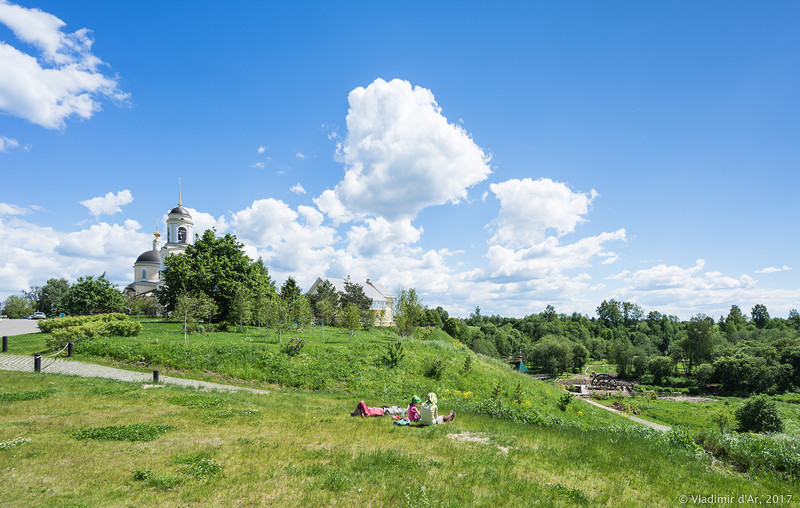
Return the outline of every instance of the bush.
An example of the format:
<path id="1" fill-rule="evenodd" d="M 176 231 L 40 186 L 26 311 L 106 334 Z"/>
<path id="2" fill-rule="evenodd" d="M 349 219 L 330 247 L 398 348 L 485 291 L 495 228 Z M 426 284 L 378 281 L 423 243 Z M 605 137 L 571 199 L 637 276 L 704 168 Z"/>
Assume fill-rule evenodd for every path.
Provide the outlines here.
<path id="1" fill-rule="evenodd" d="M 391 368 L 396 367 L 399 363 L 405 356 L 405 352 L 403 346 L 401 342 L 396 342 L 387 344 L 387 350 L 383 357 L 383 360 L 386 365 Z"/>
<path id="2" fill-rule="evenodd" d="M 440 380 L 444 371 L 446 366 L 443 360 L 439 358 L 434 358 L 429 364 L 426 370 L 424 375 L 430 378 Z"/>
<path id="3" fill-rule="evenodd" d="M 785 427 L 778 411 L 776 402 L 766 395 L 762 394 L 749 397 L 743 405 L 737 409 L 735 415 L 739 423 L 739 432 L 745 432 L 763 433 L 774 432 L 781 432 Z"/>
<path id="4" fill-rule="evenodd" d="M 306 343 L 304 339 L 296 338 L 291 338 L 287 343 L 280 346 L 280 351 L 290 357 L 298 355 Z"/>

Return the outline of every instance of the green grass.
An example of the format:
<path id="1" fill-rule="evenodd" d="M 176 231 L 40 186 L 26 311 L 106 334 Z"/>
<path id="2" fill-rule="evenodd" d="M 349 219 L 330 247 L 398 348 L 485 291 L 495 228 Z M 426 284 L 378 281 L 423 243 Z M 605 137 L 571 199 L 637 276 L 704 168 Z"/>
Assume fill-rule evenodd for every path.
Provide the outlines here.
<path id="1" fill-rule="evenodd" d="M 679 494 L 722 492 L 732 495 L 800 495 L 797 486 L 766 474 L 744 476 L 703 455 L 699 456 L 635 432 L 527 425 L 476 414 L 459 414 L 454 422 L 437 427 L 413 428 L 393 426 L 388 418 L 351 418 L 354 399 L 336 394 L 280 391 L 265 395 L 245 393 L 201 393 L 175 387 L 152 389 L 105 380 L 0 371 L 0 383 L 19 392 L 52 390 L 51 397 L 8 403 L 0 414 L 0 441 L 31 440 L 0 450 L 4 506 L 196 506 L 321 505 L 335 503 L 412 506 L 583 505 L 676 506 Z M 75 439 L 64 429 L 117 427 L 136 424 L 169 426 L 174 428 L 150 441 L 104 441 Z M 219 405 L 175 405 L 174 400 L 184 400 L 205 395 L 222 401 Z M 449 438 L 448 434 L 484 438 L 485 443 Z M 214 415 L 222 410 L 233 412 L 221 424 Z"/>
<path id="2" fill-rule="evenodd" d="M 798 494 L 798 484 L 770 472 L 770 452 L 750 451 L 754 444 L 722 443 L 739 456 L 735 462 L 713 461 L 708 453 L 700 453 L 686 432 L 662 434 L 577 400 L 560 411 L 561 388 L 515 372 L 502 362 L 477 356 L 438 330 L 427 340 L 404 340 L 405 358 L 393 369 L 384 360 L 389 344 L 397 344 L 393 333 L 379 329 L 358 332 L 351 341 L 346 331 L 326 327 L 324 340 L 320 329 L 284 334 L 283 342 L 296 335 L 307 343 L 297 356 L 281 354 L 275 333 L 264 339 L 262 330 L 190 335 L 186 345 L 177 323 L 144 322 L 142 335 L 134 338 L 105 337 L 77 345 L 78 359 L 197 378 L 272 389 L 269 395 L 242 393 L 207 393 L 169 387 L 147 389 L 135 384 L 43 374 L 0 373 L 0 476 L 10 478 L 8 506 L 122 505 L 126 506 L 315 505 L 339 502 L 410 506 L 519 505 L 569 506 L 602 504 L 672 506 L 681 493 Z M 456 421 L 436 428 L 394 427 L 388 418 L 350 418 L 349 414 L 361 398 L 371 405 L 406 405 L 412 394 L 423 396 L 435 390 L 442 413 L 455 408 Z M 122 435 L 136 428 L 166 429 L 149 441 L 77 440 L 76 430 L 97 429 Z M 659 418 L 692 419 L 690 413 L 658 402 Z M 32 351 L 45 346 L 43 334 L 25 340 Z M 482 441 L 449 439 L 448 433 Z M 463 371 L 466 357 L 474 359 L 468 372 Z M 523 400 L 514 403 L 518 385 Z"/>

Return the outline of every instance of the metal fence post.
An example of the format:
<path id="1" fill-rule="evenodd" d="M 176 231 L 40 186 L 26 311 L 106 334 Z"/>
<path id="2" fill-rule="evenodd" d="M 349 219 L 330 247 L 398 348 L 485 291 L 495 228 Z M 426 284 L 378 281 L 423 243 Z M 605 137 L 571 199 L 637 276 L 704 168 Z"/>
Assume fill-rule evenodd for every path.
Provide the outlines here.
<path id="1" fill-rule="evenodd" d="M 158 383 L 159 381 L 159 372 L 158 370 L 154 370 L 153 373 L 153 381 L 154 383 Z"/>
<path id="2" fill-rule="evenodd" d="M 73 342 L 68 342 L 67 347 L 67 357 L 72 357 L 73 355 Z"/>
<path id="3" fill-rule="evenodd" d="M 7 336 L 3 336 L 2 339 L 2 352 L 7 352 L 8 350 L 8 338 Z"/>
<path id="4" fill-rule="evenodd" d="M 41 355 L 35 353 L 34 358 L 34 372 L 39 373 L 41 372 Z"/>

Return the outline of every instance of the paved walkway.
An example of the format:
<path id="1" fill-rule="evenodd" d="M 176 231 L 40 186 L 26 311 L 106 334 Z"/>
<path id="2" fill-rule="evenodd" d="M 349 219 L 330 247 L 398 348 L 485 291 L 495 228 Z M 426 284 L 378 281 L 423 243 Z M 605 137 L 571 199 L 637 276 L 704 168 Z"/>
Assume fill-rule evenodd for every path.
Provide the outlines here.
<path id="1" fill-rule="evenodd" d="M 84 377 L 97 377 L 129 382 L 144 383 L 153 383 L 153 373 L 144 373 L 71 360 L 63 358 L 57 358 L 42 356 L 41 361 L 41 373 L 74 375 Z M 159 383 L 176 385 L 206 390 L 229 391 L 245 391 L 260 394 L 269 394 L 269 391 L 237 386 L 214 383 L 181 378 L 166 376 L 159 376 Z M 34 372 L 34 361 L 33 356 L 25 356 L 0 353 L 0 370 L 7 370 L 29 372 Z"/>
<path id="2" fill-rule="evenodd" d="M 589 399 L 584 398 L 580 399 L 588 403 L 609 411 L 630 419 L 644 425 L 648 426 L 657 430 L 667 432 L 671 430 L 671 427 L 664 425 L 652 422 L 635 416 L 629 415 L 607 406 L 601 404 Z"/>

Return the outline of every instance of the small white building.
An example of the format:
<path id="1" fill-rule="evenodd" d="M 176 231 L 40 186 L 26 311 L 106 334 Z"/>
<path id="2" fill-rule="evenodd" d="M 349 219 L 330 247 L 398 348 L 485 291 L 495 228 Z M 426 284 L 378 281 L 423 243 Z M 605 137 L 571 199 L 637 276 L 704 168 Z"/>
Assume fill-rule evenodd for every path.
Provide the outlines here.
<path id="1" fill-rule="evenodd" d="M 363 282 L 351 280 L 349 276 L 345 279 L 327 278 L 317 278 L 306 294 L 312 295 L 316 293 L 318 287 L 327 281 L 331 284 L 338 293 L 346 293 L 346 284 L 357 284 L 361 286 L 366 296 L 372 300 L 370 308 L 374 315 L 373 326 L 394 326 L 393 315 L 393 307 L 394 297 L 385 287 L 376 282 L 367 279 Z"/>

